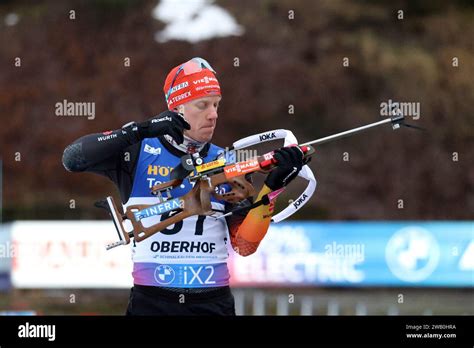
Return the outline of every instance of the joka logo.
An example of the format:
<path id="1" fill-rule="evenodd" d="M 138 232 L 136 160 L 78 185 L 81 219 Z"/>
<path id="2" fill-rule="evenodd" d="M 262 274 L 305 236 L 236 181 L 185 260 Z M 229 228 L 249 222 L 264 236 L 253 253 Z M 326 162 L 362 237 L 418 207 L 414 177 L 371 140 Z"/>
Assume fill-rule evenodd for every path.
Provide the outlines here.
<path id="1" fill-rule="evenodd" d="M 155 269 L 154 276 L 155 280 L 160 284 L 169 284 L 173 282 L 175 278 L 175 271 L 170 266 L 166 265 L 160 265 Z"/>
<path id="2" fill-rule="evenodd" d="M 306 194 L 303 194 L 303 196 L 299 198 L 296 202 L 293 203 L 294 208 L 297 209 L 300 205 L 304 203 L 308 197 Z"/>
<path id="3" fill-rule="evenodd" d="M 276 136 L 275 132 L 273 132 L 269 133 L 263 134 L 259 136 L 261 142 L 264 141 L 269 140 L 275 138 L 276 138 Z"/>

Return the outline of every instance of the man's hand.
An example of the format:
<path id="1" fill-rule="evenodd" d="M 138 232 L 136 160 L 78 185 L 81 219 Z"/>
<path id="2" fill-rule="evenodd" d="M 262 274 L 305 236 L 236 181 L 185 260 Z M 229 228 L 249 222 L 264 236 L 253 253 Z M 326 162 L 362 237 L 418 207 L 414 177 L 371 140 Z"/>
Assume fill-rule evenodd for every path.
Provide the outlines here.
<path id="1" fill-rule="evenodd" d="M 184 141 L 183 133 L 185 129 L 190 131 L 191 127 L 184 117 L 177 113 L 170 111 L 165 111 L 154 117 L 144 122 L 138 124 L 137 126 L 140 139 L 157 137 L 158 136 L 162 136 L 166 134 L 170 135 L 179 145 Z"/>
<path id="2" fill-rule="evenodd" d="M 305 163 L 303 159 L 303 151 L 296 146 L 292 146 L 290 147 L 284 147 L 275 151 L 273 155 L 277 162 L 277 167 L 270 172 L 265 181 L 265 185 L 273 191 L 277 190 L 285 186 L 295 178 Z"/>

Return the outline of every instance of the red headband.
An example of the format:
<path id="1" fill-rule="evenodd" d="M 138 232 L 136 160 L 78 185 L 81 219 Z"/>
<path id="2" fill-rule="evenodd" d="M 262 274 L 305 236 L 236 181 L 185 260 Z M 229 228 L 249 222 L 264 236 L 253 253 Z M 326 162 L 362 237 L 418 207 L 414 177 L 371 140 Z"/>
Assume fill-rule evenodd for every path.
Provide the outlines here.
<path id="1" fill-rule="evenodd" d="M 168 103 L 168 109 L 171 110 L 178 106 L 195 99 L 211 96 L 220 96 L 221 94 L 219 83 L 214 73 L 210 70 L 206 68 L 202 68 L 200 71 L 189 74 L 186 74 L 185 69 L 179 69 L 184 65 L 179 65 L 171 70 L 166 79 L 163 90 L 165 94 L 165 99 L 168 95 L 167 105 Z"/>

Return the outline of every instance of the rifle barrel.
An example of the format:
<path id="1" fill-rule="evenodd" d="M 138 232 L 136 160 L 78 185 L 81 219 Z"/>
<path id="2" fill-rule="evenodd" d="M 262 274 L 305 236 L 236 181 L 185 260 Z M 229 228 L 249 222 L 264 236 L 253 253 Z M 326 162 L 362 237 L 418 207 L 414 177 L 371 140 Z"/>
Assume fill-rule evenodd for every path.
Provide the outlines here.
<path id="1" fill-rule="evenodd" d="M 396 123 L 400 122 L 403 118 L 403 116 L 401 117 L 387 118 L 387 119 L 352 129 L 335 134 L 318 139 L 298 145 L 303 146 L 319 144 L 325 143 L 333 140 L 349 136 L 350 135 L 375 127 L 388 123 Z"/>

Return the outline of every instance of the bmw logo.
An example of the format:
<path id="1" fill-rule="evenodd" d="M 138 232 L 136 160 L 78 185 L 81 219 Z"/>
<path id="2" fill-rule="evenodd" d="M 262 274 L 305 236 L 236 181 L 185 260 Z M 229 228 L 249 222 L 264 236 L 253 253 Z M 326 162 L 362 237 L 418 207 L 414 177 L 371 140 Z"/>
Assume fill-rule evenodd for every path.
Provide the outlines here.
<path id="1" fill-rule="evenodd" d="M 428 278 L 438 265 L 440 257 L 440 248 L 438 243 L 431 233 L 427 230 L 419 227 L 411 226 L 402 229 L 398 231 L 391 237 L 386 246 L 385 253 L 387 265 L 392 273 L 401 280 L 409 282 L 419 282 Z"/>
<path id="2" fill-rule="evenodd" d="M 175 272 L 172 267 L 171 267 L 167 265 L 160 265 L 155 269 L 154 276 L 154 277 L 157 283 L 167 285 L 165 284 L 169 284 L 173 282 L 175 278 Z"/>

